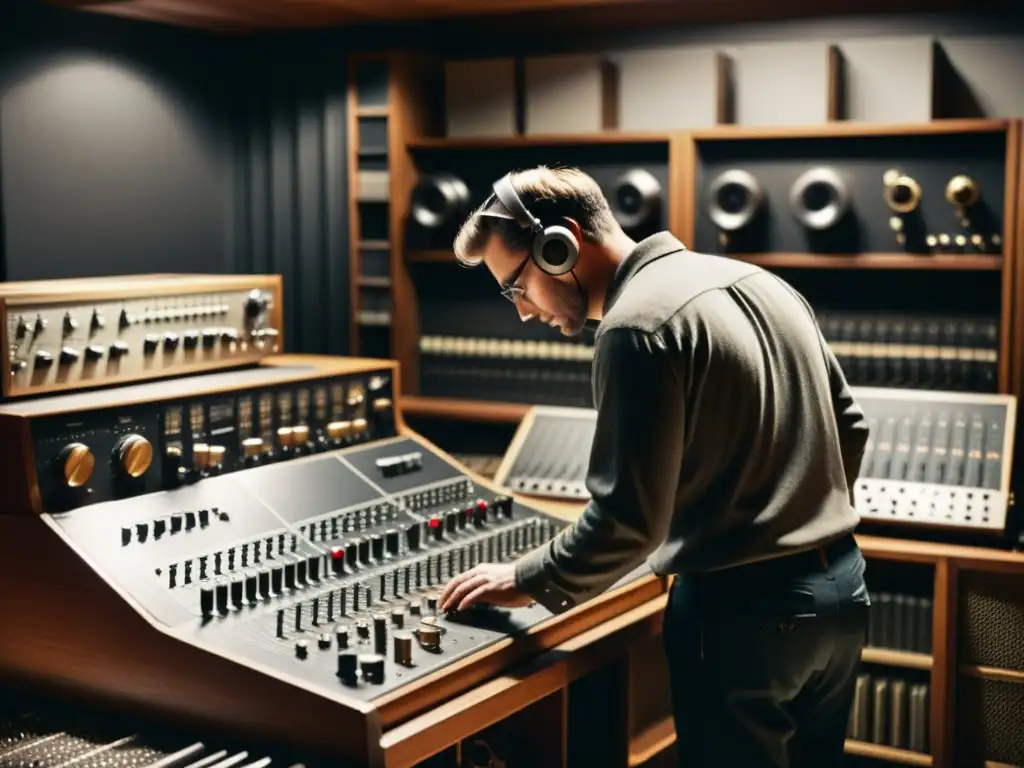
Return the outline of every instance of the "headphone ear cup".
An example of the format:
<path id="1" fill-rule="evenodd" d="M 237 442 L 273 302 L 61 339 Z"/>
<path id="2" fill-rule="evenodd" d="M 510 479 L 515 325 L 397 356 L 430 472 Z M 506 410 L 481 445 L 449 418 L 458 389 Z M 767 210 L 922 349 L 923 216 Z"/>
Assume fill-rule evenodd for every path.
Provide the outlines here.
<path id="1" fill-rule="evenodd" d="M 571 230 L 565 227 L 556 225 L 548 227 L 534 240 L 533 249 L 533 261 L 545 273 L 556 276 L 568 273 L 577 263 L 579 256 L 579 243 Z"/>

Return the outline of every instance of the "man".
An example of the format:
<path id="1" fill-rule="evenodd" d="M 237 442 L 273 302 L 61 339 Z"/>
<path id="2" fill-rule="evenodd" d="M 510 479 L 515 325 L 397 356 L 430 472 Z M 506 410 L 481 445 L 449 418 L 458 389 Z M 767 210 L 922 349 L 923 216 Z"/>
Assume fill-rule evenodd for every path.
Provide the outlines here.
<path id="1" fill-rule="evenodd" d="M 860 652 L 865 641 L 868 599 L 863 578 L 865 563 L 851 533 L 858 522 L 851 493 L 869 431 L 803 297 L 777 276 L 741 261 L 690 252 L 666 231 L 635 243 L 619 228 L 597 183 L 578 170 L 539 167 L 499 179 L 490 198 L 466 221 L 454 244 L 462 264 L 485 264 L 525 322 L 535 318 L 576 336 L 587 319 L 598 320 L 592 373 L 597 422 L 587 481 L 591 499 L 577 522 L 551 541 L 513 563 L 483 564 L 449 581 L 440 598 L 442 610 L 463 610 L 478 602 L 518 607 L 535 601 L 557 613 L 598 595 L 646 559 L 655 574 L 674 574 L 664 626 L 680 758 L 689 766 L 834 766 L 840 762 Z"/>

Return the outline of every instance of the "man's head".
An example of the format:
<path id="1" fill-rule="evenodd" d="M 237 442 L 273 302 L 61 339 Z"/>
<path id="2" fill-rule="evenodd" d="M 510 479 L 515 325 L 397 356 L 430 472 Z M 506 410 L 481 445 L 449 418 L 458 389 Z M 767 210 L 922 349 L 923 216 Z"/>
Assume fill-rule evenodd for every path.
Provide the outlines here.
<path id="1" fill-rule="evenodd" d="M 621 250 L 630 244 L 615 219 L 600 187 L 590 176 L 578 170 L 540 166 L 511 174 L 511 180 L 517 194 L 527 210 L 545 226 L 560 225 L 569 230 L 579 245 L 579 259 L 572 271 L 561 275 L 547 274 L 530 258 L 534 232 L 523 226 L 508 209 L 493 195 L 464 223 L 455 240 L 454 247 L 456 257 L 463 266 L 486 265 L 499 284 L 504 295 L 514 302 L 523 321 L 535 318 L 560 329 L 564 335 L 577 335 L 588 318 L 596 318 L 608 283 L 618 262 L 612 250 Z"/>

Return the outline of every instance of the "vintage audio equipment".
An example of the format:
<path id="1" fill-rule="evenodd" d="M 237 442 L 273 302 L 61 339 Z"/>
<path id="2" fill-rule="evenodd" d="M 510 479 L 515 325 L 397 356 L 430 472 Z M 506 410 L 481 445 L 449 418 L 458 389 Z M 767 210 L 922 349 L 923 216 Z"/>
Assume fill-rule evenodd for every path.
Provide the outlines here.
<path id="1" fill-rule="evenodd" d="M 817 167 L 808 170 L 798 176 L 790 189 L 790 208 L 797 221 L 808 229 L 819 231 L 829 229 L 836 226 L 848 212 L 851 204 L 851 193 L 845 180 L 839 172 L 829 167 Z"/>
<path id="2" fill-rule="evenodd" d="M 1016 416 L 1016 399 L 1013 395 L 978 394 L 852 387 L 853 394 L 870 422 L 870 437 L 854 492 L 856 505 L 864 523 L 895 527 L 950 529 L 972 534 L 1001 535 L 1008 529 L 1011 502 L 1010 477 Z M 583 425 L 596 419 L 594 410 L 535 407 L 525 416 L 494 480 L 518 492 L 554 499 L 577 500 L 588 498 L 584 486 L 593 431 Z"/>
<path id="3" fill-rule="evenodd" d="M 534 406 L 526 416 L 495 476 L 495 481 L 516 492 L 548 498 L 585 501 L 590 497 L 585 484 L 596 423 L 596 412 L 591 409 L 542 406 Z"/>
<path id="4" fill-rule="evenodd" d="M 449 617 L 437 613 L 438 589 L 451 576 L 486 561 L 504 561 L 548 541 L 565 523 L 522 503 L 468 473 L 445 454 L 405 428 L 395 407 L 397 363 L 336 358 L 271 356 L 253 368 L 14 402 L 0 407 L 0 448 L 5 458 L 0 536 L 0 579 L 19 588 L 0 590 L 0 609 L 19 616 L 18 630 L 0 636 L 0 671 L 9 678 L 78 691 L 243 732 L 255 729 L 276 742 L 301 745 L 363 764 L 381 764 L 382 730 L 482 681 L 516 659 L 524 658 L 604 619 L 614 603 L 616 612 L 658 596 L 664 586 L 644 566 L 607 594 L 556 618 L 539 605 L 510 610 L 484 608 Z"/>
<path id="5" fill-rule="evenodd" d="M 592 404 L 591 369 L 594 347 L 586 343 L 553 341 L 424 335 L 420 339 L 421 365 L 421 394 L 447 397 L 588 407 Z"/>
<path id="6" fill-rule="evenodd" d="M 0 340 L 6 352 L 7 364 L 0 375 L 0 393 L 5 399 L 138 381 L 251 364 L 268 354 L 281 351 L 281 281 L 279 276 L 143 275 L 135 276 L 0 284 Z"/>
<path id="7" fill-rule="evenodd" d="M 892 211 L 902 214 L 912 213 L 917 208 L 921 198 L 921 189 L 919 184 L 915 179 L 892 168 L 883 175 L 884 195 L 886 203 Z"/>
<path id="8" fill-rule="evenodd" d="M 1001 254 L 1011 220 L 1007 167 L 1015 165 L 1012 121 L 962 123 L 963 131 L 937 121 L 912 129 L 905 125 L 879 131 L 788 130 L 768 135 L 759 130 L 698 132 L 694 137 L 694 194 L 707 215 L 695 217 L 689 245 L 694 251 L 760 254 Z M 748 228 L 729 234 L 711 215 L 715 185 L 722 174 L 740 168 L 757 179 L 765 200 L 755 233 Z M 867 301 L 879 307 L 879 297 L 874 295 Z"/>
<path id="9" fill-rule="evenodd" d="M 0 699 L 0 764 L 6 768 L 158 768 L 289 768 L 313 768 L 326 765 L 325 761 L 310 760 L 310 756 L 275 752 L 247 742 L 235 743 L 219 738 L 183 732 L 157 723 L 142 721 L 125 722 L 124 717 L 111 717 L 110 713 L 69 706 L 61 702 L 11 691 Z"/>
<path id="10" fill-rule="evenodd" d="M 932 652 L 933 606 L 933 598 L 898 592 L 880 592 L 871 592 L 870 624 L 868 642 L 868 647 L 928 654 Z"/>
<path id="11" fill-rule="evenodd" d="M 710 201 L 709 215 L 714 223 L 724 232 L 733 232 L 748 226 L 761 209 L 764 202 L 764 192 L 756 178 L 750 173 L 741 169 L 729 169 L 716 176 L 709 184 L 708 196 Z"/>
<path id="12" fill-rule="evenodd" d="M 421 177 L 411 194 L 411 214 L 417 224 L 426 229 L 446 229 L 460 225 L 469 212 L 470 204 L 470 191 L 462 179 L 452 174 L 443 173 Z"/>
<path id="13" fill-rule="evenodd" d="M 629 232 L 645 226 L 653 219 L 660 217 L 662 188 L 660 183 L 655 176 L 645 169 L 631 169 L 614 181 L 609 199 L 614 216 L 624 231 Z"/>

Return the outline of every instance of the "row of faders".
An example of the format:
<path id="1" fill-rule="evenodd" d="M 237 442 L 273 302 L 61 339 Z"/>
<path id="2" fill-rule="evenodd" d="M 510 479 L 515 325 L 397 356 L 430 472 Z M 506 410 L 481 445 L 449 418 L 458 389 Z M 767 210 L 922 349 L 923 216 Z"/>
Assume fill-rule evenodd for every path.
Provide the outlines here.
<path id="1" fill-rule="evenodd" d="M 929 684 L 913 682 L 895 677 L 861 674 L 856 678 L 855 695 L 847 730 L 847 738 L 923 753 L 929 753 Z"/>
<path id="2" fill-rule="evenodd" d="M 293 756 L 281 756 L 250 745 L 229 744 L 225 739 L 210 741 L 148 724 L 133 729 L 117 717 L 104 717 L 101 713 L 67 708 L 49 701 L 30 700 L 20 694 L 10 693 L 0 700 L 0 768 L 268 768 L 272 766 L 307 768 Z"/>

